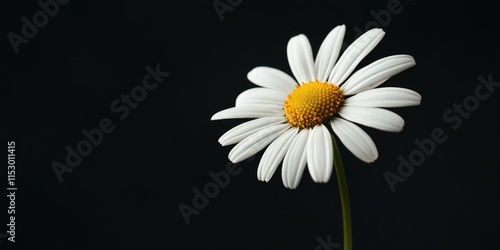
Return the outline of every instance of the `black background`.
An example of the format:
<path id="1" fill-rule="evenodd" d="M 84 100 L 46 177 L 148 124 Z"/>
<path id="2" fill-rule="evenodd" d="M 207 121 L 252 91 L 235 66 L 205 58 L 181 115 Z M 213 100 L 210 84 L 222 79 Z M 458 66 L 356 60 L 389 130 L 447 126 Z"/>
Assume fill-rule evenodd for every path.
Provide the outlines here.
<path id="1" fill-rule="evenodd" d="M 251 160 L 240 163 L 241 173 L 231 177 L 229 185 L 219 190 L 218 195 L 186 224 L 178 208 L 181 203 L 193 206 L 193 188 L 201 190 L 212 181 L 208 173 L 223 171 L 228 163 L 227 154 L 233 146 L 223 147 L 216 141 L 225 131 L 242 122 L 237 120 L 209 121 L 214 112 L 233 106 L 238 93 L 254 86 L 246 78 L 247 72 L 257 66 L 271 66 L 290 73 L 286 57 L 286 45 L 290 37 L 302 33 L 308 36 L 315 54 L 325 36 L 336 25 L 347 24 L 345 43 L 351 43 L 356 36 L 355 26 L 364 31 L 367 23 L 376 20 L 372 14 L 387 10 L 388 1 L 243 1 L 220 19 L 211 1 L 71 1 L 60 8 L 28 43 L 20 45 L 16 54 L 7 37 L 8 32 L 21 34 L 23 15 L 30 19 L 40 8 L 36 1 L 18 1 L 2 8 L 2 93 L 6 110 L 2 124 L 7 141 L 16 141 L 16 244 L 1 238 L 0 249 L 39 249 L 314 249 L 319 245 L 317 237 L 342 244 L 342 222 L 337 183 L 334 174 L 327 184 L 315 184 L 306 171 L 298 188 L 292 191 L 283 187 L 279 169 L 269 183 L 257 181 L 256 171 L 262 151 Z M 493 93 L 454 130 L 451 123 L 443 120 L 443 113 L 475 93 L 479 75 L 499 82 L 498 11 L 494 5 L 469 1 L 427 4 L 420 1 L 400 0 L 401 10 L 382 26 L 386 32 L 384 39 L 360 64 L 358 68 L 382 57 L 397 54 L 411 54 L 417 62 L 415 66 L 390 79 L 383 85 L 410 88 L 422 94 L 421 106 L 394 109 L 406 122 L 402 133 L 391 133 L 365 128 L 375 141 L 380 156 L 373 164 L 366 164 L 356 159 L 345 147 L 340 146 L 349 186 L 352 213 L 354 249 L 500 249 L 499 156 L 499 93 Z M 63 174 L 63 181 L 59 182 L 51 166 L 54 161 L 64 163 L 67 145 L 74 148 L 84 137 L 80 131 L 95 129 L 106 116 L 116 127 L 71 173 Z M 436 127 L 444 130 L 447 137 L 403 183 L 397 183 L 392 193 L 384 177 L 386 170 L 398 174 L 398 155 L 407 156 L 418 147 L 412 141 L 429 138 Z M 109 108 L 112 102 L 141 83 L 148 65 L 154 67 L 170 73 L 123 121 Z M 0 210 L 3 225 L 8 223 L 7 200 Z M 5 183 L 2 188 L 4 199 L 7 191 Z M 7 167 L 1 175 L 7 180 Z M 0 233 L 8 230 L 2 225 Z"/>

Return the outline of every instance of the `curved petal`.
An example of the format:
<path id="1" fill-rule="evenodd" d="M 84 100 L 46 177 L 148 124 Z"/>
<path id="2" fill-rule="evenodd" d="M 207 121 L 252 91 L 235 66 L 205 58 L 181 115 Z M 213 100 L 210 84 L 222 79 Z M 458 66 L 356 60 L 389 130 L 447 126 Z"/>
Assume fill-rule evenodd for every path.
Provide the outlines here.
<path id="1" fill-rule="evenodd" d="M 247 73 L 247 79 L 251 82 L 259 86 L 264 87 L 275 90 L 280 91 L 287 94 L 293 91 L 297 85 L 297 83 L 291 76 L 284 72 L 280 70 L 270 67 L 260 66 L 253 69 Z"/>
<path id="2" fill-rule="evenodd" d="M 333 168 L 333 146 L 332 139 L 330 133 L 326 127 L 322 124 L 313 128 L 309 136 L 307 144 L 307 163 L 309 172 L 313 180 L 318 183 L 324 183 L 328 182 L 332 172 Z"/>
<path id="3" fill-rule="evenodd" d="M 231 162 L 237 163 L 246 159 L 255 154 L 261 150 L 283 133 L 289 128 L 289 124 L 277 124 L 261 130 L 255 133 L 244 139 L 235 146 L 233 148 L 229 153 L 228 157 Z"/>
<path id="4" fill-rule="evenodd" d="M 257 170 L 257 176 L 258 180 L 268 182 L 271 178 L 279 165 L 282 161 L 285 155 L 293 140 L 297 134 L 299 130 L 298 128 L 291 128 L 285 132 L 279 137 L 270 144 L 263 154 Z"/>
<path id="5" fill-rule="evenodd" d="M 260 130 L 276 124 L 282 123 L 286 121 L 286 119 L 283 115 L 282 117 L 264 117 L 251 120 L 238 125 L 229 130 L 220 137 L 218 141 L 222 146 L 225 146 L 240 142 L 240 141 L 249 136 L 255 133 Z"/>
<path id="6" fill-rule="evenodd" d="M 370 136 L 359 127 L 352 123 L 341 118 L 335 118 L 331 121 L 331 125 L 334 132 L 349 151 L 361 160 L 367 163 L 370 163 L 374 161 L 378 158 L 378 152 L 376 147 L 373 141 Z"/>
<path id="7" fill-rule="evenodd" d="M 345 51 L 342 55 L 339 60 L 334 67 L 329 77 L 329 82 L 333 83 L 340 86 L 349 75 L 356 67 L 363 58 L 379 43 L 385 34 L 383 30 L 378 28 L 374 28 L 366 32 L 354 41 Z"/>
<path id="8" fill-rule="evenodd" d="M 283 92 L 270 89 L 266 88 L 259 87 L 257 88 L 252 88 L 244 91 L 238 95 L 235 102 L 235 106 L 241 106 L 251 104 L 266 104 L 279 105 L 283 105 L 287 97 L 287 94 Z"/>
<path id="9" fill-rule="evenodd" d="M 383 80 L 391 77 L 415 65 L 415 61 L 413 57 L 408 55 L 393 55 L 378 60 L 364 67 L 353 74 L 346 83 L 342 85 L 342 90 L 345 95 L 351 95 L 356 94 L 365 90 L 377 87 L 379 82 Z"/>
<path id="10" fill-rule="evenodd" d="M 284 158 L 282 168 L 282 180 L 285 187 L 291 189 L 295 189 L 299 184 L 306 166 L 307 161 L 306 146 L 310 130 L 311 129 L 302 129 L 295 137 L 290 146 Z"/>
<path id="11" fill-rule="evenodd" d="M 256 118 L 274 116 L 284 116 L 283 106 L 274 105 L 266 104 L 254 104 L 248 105 L 228 108 L 220 111 L 215 114 L 211 117 L 211 120 L 231 119 L 246 118 Z"/>
<path id="12" fill-rule="evenodd" d="M 339 56 L 346 29 L 344 25 L 339 25 L 332 29 L 323 41 L 320 47 L 315 61 L 315 65 L 317 72 L 317 78 L 322 82 L 327 81 L 330 74 Z"/>
<path id="13" fill-rule="evenodd" d="M 391 111 L 385 109 L 379 108 L 359 107 L 351 106 L 343 106 L 339 111 L 339 115 L 345 119 L 349 120 L 353 122 L 377 129 L 390 132 L 398 132 L 402 131 L 404 124 L 404 119 L 395 113 Z"/>
<path id="14" fill-rule="evenodd" d="M 392 87 L 385 87 L 383 88 L 379 88 L 371 89 L 364 91 L 346 99 L 343 103 L 344 106 L 374 107 L 399 107 L 412 106 L 419 105 L 421 101 L 421 95 L 418 93 L 412 90 L 404 88 Z"/>
<path id="15" fill-rule="evenodd" d="M 287 55 L 289 64 L 292 71 L 299 84 L 312 80 L 314 81 L 316 77 L 313 56 L 311 47 L 309 41 L 305 35 L 301 34 L 291 38 L 287 45 Z"/>

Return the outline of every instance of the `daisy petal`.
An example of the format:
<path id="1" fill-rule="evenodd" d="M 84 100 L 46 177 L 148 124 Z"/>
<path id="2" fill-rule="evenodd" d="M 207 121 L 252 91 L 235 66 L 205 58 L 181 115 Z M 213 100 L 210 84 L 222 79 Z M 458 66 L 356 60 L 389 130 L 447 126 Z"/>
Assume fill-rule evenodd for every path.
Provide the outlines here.
<path id="1" fill-rule="evenodd" d="M 251 135 L 244 139 L 235 146 L 233 148 L 229 153 L 228 157 L 231 162 L 237 163 L 246 159 L 250 157 L 258 152 L 264 148 L 270 143 L 283 133 L 289 128 L 289 124 L 277 124 L 261 130 Z"/>
<path id="2" fill-rule="evenodd" d="M 365 162 L 370 163 L 374 161 L 378 158 L 378 152 L 376 147 L 373 141 L 370 136 L 359 127 L 352 123 L 341 118 L 334 118 L 331 123 L 332 128 L 334 132 L 349 151 L 355 155 L 356 157 Z"/>
<path id="3" fill-rule="evenodd" d="M 317 72 L 317 78 L 322 82 L 327 80 L 338 58 L 342 46 L 342 42 L 344 38 L 346 27 L 345 29 L 345 25 L 340 25 L 331 30 L 330 32 L 323 41 L 320 47 L 315 61 L 315 65 Z"/>
<path id="4" fill-rule="evenodd" d="M 250 104 L 264 104 L 283 105 L 284 101 L 287 97 L 286 93 L 266 88 L 253 88 L 246 90 L 239 94 L 236 100 L 235 106 L 240 106 Z"/>
<path id="5" fill-rule="evenodd" d="M 351 95 L 359 93 L 365 90 L 373 88 L 378 86 L 379 82 L 383 80 L 391 77 L 415 65 L 415 61 L 412 56 L 406 55 L 393 55 L 378 60 L 364 67 L 353 74 L 346 83 L 342 87 L 344 95 Z"/>
<path id="6" fill-rule="evenodd" d="M 291 128 L 284 133 L 274 141 L 268 147 L 263 154 L 257 170 L 257 176 L 258 180 L 268 182 L 271 178 L 279 165 L 283 159 L 291 143 L 297 134 L 299 130 L 298 128 Z"/>
<path id="7" fill-rule="evenodd" d="M 288 61 L 293 74 L 297 80 L 299 84 L 310 81 L 311 80 L 315 80 L 315 73 L 313 56 L 311 47 L 309 41 L 305 35 L 301 34 L 290 39 L 287 45 L 287 51 Z"/>
<path id="8" fill-rule="evenodd" d="M 399 132 L 403 129 L 404 123 L 404 119 L 395 113 L 391 111 L 385 109 L 379 108 L 359 107 L 353 106 L 343 106 L 339 111 L 339 115 L 345 119 L 349 120 L 353 122 L 377 129 L 384 131 L 393 132 Z"/>
<path id="9" fill-rule="evenodd" d="M 253 83 L 259 86 L 283 92 L 285 93 L 289 93 L 293 91 L 297 85 L 296 81 L 292 77 L 286 73 L 280 70 L 270 67 L 260 66 L 251 70 L 247 75 L 248 80 Z"/>
<path id="10" fill-rule="evenodd" d="M 282 180 L 285 187 L 291 189 L 295 189 L 300 182 L 304 170 L 306 166 L 307 161 L 306 146 L 308 139 L 310 129 L 302 129 L 293 140 L 284 158 L 282 166 Z"/>
<path id="11" fill-rule="evenodd" d="M 421 95 L 418 93 L 412 90 L 404 88 L 392 87 L 386 87 L 382 88 L 379 88 L 367 90 L 348 98 L 344 101 L 343 105 L 348 106 L 371 107 L 401 107 L 419 105 L 421 101 Z"/>
<path id="12" fill-rule="evenodd" d="M 282 123 L 286 121 L 286 118 L 283 116 L 279 116 L 277 117 L 264 117 L 251 120 L 238 125 L 229 130 L 220 137 L 218 141 L 222 146 L 225 146 L 240 142 L 240 141 L 249 136 L 255 133 L 260 130 L 276 124 Z"/>
<path id="13" fill-rule="evenodd" d="M 256 118 L 274 116 L 283 116 L 283 105 L 279 106 L 278 105 L 262 104 L 254 104 L 248 105 L 228 108 L 220 111 L 214 114 L 211 118 L 211 120 L 231 119 L 244 118 Z"/>
<path id="14" fill-rule="evenodd" d="M 379 43 L 385 34 L 383 30 L 378 28 L 374 28 L 366 32 L 354 41 L 345 51 L 342 55 L 339 60 L 334 67 L 329 77 L 328 81 L 337 85 L 342 84 L 349 75 L 356 67 L 363 58 Z"/>
<path id="15" fill-rule="evenodd" d="M 333 168 L 333 148 L 332 139 L 330 133 L 326 127 L 322 124 L 313 128 L 309 136 L 307 144 L 307 163 L 309 172 L 313 180 L 318 183 L 324 183 L 328 182 L 332 172 Z"/>

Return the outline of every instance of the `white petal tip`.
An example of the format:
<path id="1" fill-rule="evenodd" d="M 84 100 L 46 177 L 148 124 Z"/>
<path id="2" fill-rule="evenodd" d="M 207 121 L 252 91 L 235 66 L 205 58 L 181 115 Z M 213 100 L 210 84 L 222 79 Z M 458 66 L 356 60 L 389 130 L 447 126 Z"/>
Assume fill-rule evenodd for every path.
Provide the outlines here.
<path id="1" fill-rule="evenodd" d="M 324 177 L 327 177 L 327 178 L 315 180 L 313 180 L 314 182 L 320 184 L 324 184 L 328 183 L 330 178 L 329 179 L 329 175 L 328 177 L 326 176 Z"/>
<path id="2" fill-rule="evenodd" d="M 248 72 L 247 75 L 247 79 L 252 82 L 253 82 L 254 78 L 254 76 L 256 73 L 256 68 L 254 68 Z"/>
<path id="3" fill-rule="evenodd" d="M 292 190 L 296 189 L 299 185 L 300 184 L 300 180 L 296 182 L 295 181 L 291 181 L 294 183 L 288 183 L 284 185 L 285 187 L 286 188 Z"/>
<path id="4" fill-rule="evenodd" d="M 246 159 L 247 158 L 235 157 L 231 159 L 228 159 L 234 164 L 238 163 Z"/>
<path id="5" fill-rule="evenodd" d="M 266 177 L 264 172 L 263 174 L 259 174 L 257 177 L 258 180 L 262 182 L 266 182 L 266 183 L 270 181 L 270 177 Z M 263 175 L 265 176 L 262 176 Z"/>
<path id="6" fill-rule="evenodd" d="M 210 119 L 211 121 L 218 120 L 222 119 L 221 116 L 217 115 L 221 112 L 218 112 L 213 115 L 212 116 Z"/>
<path id="7" fill-rule="evenodd" d="M 229 156 L 228 159 L 232 162 L 230 163 L 235 164 L 240 162 L 245 159 L 237 159 L 239 158 Z"/>
<path id="8" fill-rule="evenodd" d="M 367 159 L 363 160 L 364 162 L 370 164 L 375 162 L 378 158 L 378 153 L 377 155 L 370 159 Z"/>
<path id="9" fill-rule="evenodd" d="M 364 33 L 364 34 L 369 33 L 375 33 L 375 32 L 379 34 L 377 35 L 385 35 L 385 31 L 381 28 L 373 28 L 369 30 Z"/>
<path id="10" fill-rule="evenodd" d="M 293 37 L 291 38 L 308 38 L 304 35 L 306 34 L 299 34 L 297 35 L 296 35 Z"/>
<path id="11" fill-rule="evenodd" d="M 210 120 L 214 121 L 215 120 L 221 120 L 225 119 L 223 115 L 224 111 L 225 110 L 221 110 L 217 112 L 211 116 Z"/>

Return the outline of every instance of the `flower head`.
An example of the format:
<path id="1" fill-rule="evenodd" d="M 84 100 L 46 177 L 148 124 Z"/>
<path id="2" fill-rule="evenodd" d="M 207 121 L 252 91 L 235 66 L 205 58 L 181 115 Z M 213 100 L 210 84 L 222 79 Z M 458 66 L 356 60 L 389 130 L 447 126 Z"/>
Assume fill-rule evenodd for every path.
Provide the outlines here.
<path id="1" fill-rule="evenodd" d="M 375 28 L 366 32 L 353 42 L 341 55 L 340 52 L 345 32 L 345 25 L 339 25 L 332 30 L 323 41 L 314 60 L 309 40 L 302 34 L 292 37 L 287 44 L 287 57 L 294 79 L 289 74 L 274 68 L 262 66 L 252 69 L 247 75 L 248 80 L 259 86 L 242 92 L 236 99 L 235 106 L 218 112 L 212 116 L 212 120 L 244 118 L 255 118 L 231 129 L 221 136 L 219 141 L 223 146 L 236 144 L 229 154 L 229 159 L 235 163 L 244 160 L 265 148 L 257 170 L 257 178 L 262 181 L 269 181 L 282 162 L 282 179 L 286 188 L 297 188 L 306 166 L 314 182 L 323 183 L 328 182 L 333 168 L 333 149 L 332 135 L 339 139 L 351 153 L 361 160 L 368 163 L 375 161 L 378 157 L 378 152 L 375 144 L 369 135 L 355 123 L 365 126 L 389 132 L 398 132 L 402 130 L 405 121 L 398 115 L 386 108 L 420 105 L 421 96 L 416 92 L 405 88 L 393 87 L 376 88 L 391 77 L 415 65 L 414 59 L 409 55 L 393 55 L 378 60 L 352 73 L 360 62 L 381 40 L 385 33 L 382 29 Z"/>

